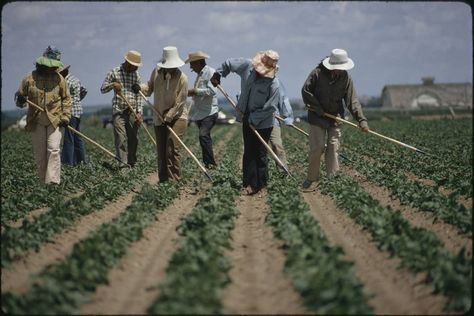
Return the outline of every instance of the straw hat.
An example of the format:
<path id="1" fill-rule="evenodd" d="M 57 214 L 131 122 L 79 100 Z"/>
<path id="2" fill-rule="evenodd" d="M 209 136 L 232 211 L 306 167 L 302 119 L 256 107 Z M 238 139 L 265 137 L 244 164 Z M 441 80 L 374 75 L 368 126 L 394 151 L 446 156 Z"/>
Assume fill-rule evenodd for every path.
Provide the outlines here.
<path id="1" fill-rule="evenodd" d="M 353 68 L 354 67 L 354 63 L 349 57 L 348 59 L 348 55 L 346 51 L 342 49 L 333 49 L 331 53 L 331 56 L 324 59 L 322 63 L 327 69 L 332 70 L 348 70 Z"/>
<path id="2" fill-rule="evenodd" d="M 254 58 L 253 57 L 252 63 L 256 71 L 264 77 L 273 78 L 278 70 L 277 64 L 279 59 L 279 56 L 277 52 L 272 50 L 268 50 L 266 51 L 262 51 L 258 52 Z"/>
<path id="3" fill-rule="evenodd" d="M 183 60 L 179 57 L 178 51 L 176 47 L 172 46 L 168 46 L 168 47 L 163 48 L 163 52 L 161 61 L 157 64 L 158 67 L 163 68 L 177 68 L 183 66 L 184 64 Z"/>
<path id="4" fill-rule="evenodd" d="M 206 59 L 210 57 L 209 55 L 201 51 L 195 51 L 197 52 L 192 52 L 188 54 L 188 58 L 185 61 L 185 63 L 189 63 L 195 61 L 203 59 Z"/>
<path id="5" fill-rule="evenodd" d="M 141 55 L 138 51 L 132 50 L 130 50 L 124 57 L 127 62 L 134 66 L 139 67 L 142 65 L 141 60 Z"/>

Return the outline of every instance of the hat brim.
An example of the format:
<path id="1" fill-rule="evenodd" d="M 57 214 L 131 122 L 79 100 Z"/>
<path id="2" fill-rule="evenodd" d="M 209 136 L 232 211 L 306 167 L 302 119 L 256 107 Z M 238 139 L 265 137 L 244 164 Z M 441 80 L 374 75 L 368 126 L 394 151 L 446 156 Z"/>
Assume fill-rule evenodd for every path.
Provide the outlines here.
<path id="1" fill-rule="evenodd" d="M 264 77 L 271 78 L 275 77 L 276 73 L 278 69 L 278 66 L 274 67 L 269 67 L 262 63 L 261 60 L 264 55 L 262 52 L 260 52 L 256 54 L 252 60 L 252 65 L 253 63 L 254 68 L 258 73 Z"/>
<path id="2" fill-rule="evenodd" d="M 127 56 L 124 56 L 125 60 L 130 64 L 137 67 L 143 66 L 142 65 L 141 61 L 140 63 L 138 63 L 134 62 L 127 58 Z"/>
<path id="3" fill-rule="evenodd" d="M 159 62 L 157 65 L 158 67 L 168 69 L 174 68 L 178 68 L 184 65 L 185 63 L 180 59 L 178 60 L 174 60 L 166 62 Z"/>
<path id="4" fill-rule="evenodd" d="M 37 58 L 36 63 L 40 65 L 44 65 L 44 66 L 52 68 L 60 68 L 64 67 L 64 66 L 63 62 L 53 59 L 44 56 L 40 56 L 42 57 Z"/>
<path id="5" fill-rule="evenodd" d="M 354 66 L 354 62 L 349 57 L 347 62 L 342 64 L 330 64 L 329 61 L 330 57 L 326 57 L 322 62 L 325 67 L 330 70 L 349 70 L 353 68 Z"/>
<path id="6" fill-rule="evenodd" d="M 193 57 L 189 58 L 184 61 L 185 63 L 186 64 L 194 61 L 203 60 L 209 57 L 198 56 Z"/>
<path id="7" fill-rule="evenodd" d="M 210 56 L 206 54 L 203 54 L 199 55 L 195 55 L 187 58 L 185 61 L 186 64 L 194 61 L 206 59 L 210 57 Z"/>

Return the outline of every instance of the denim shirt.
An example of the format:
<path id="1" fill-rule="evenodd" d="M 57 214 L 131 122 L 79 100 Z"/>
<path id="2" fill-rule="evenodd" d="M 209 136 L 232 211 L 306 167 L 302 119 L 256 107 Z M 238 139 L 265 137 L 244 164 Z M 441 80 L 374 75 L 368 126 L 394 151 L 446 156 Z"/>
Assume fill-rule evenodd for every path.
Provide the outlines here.
<path id="1" fill-rule="evenodd" d="M 201 71 L 198 75 L 194 84 L 194 87 L 196 94 L 193 98 L 194 103 L 191 112 L 191 116 L 193 120 L 201 120 L 208 116 L 212 115 L 218 112 L 217 89 L 211 84 L 210 80 L 215 71 L 212 67 L 206 65 Z"/>
<path id="2" fill-rule="evenodd" d="M 235 58 L 231 59 L 227 59 L 217 70 L 224 78 L 231 72 L 237 73 L 241 78 L 241 93 L 236 107 L 245 115 L 249 117 L 248 122 L 259 129 L 269 128 L 273 126 L 274 120 L 274 113 L 278 110 L 280 103 L 280 86 L 279 81 L 276 77 L 272 78 L 257 77 L 251 60 L 242 58 Z M 242 121 L 242 117 L 238 116 L 238 121 Z"/>
<path id="3" fill-rule="evenodd" d="M 280 82 L 280 105 L 275 114 L 280 116 L 280 117 L 284 118 L 285 125 L 292 125 L 294 121 L 294 117 L 293 112 L 290 101 L 287 95 L 286 96 L 286 91 L 284 86 L 280 79 L 278 78 Z M 274 121 L 274 126 L 280 126 L 280 122 L 279 120 L 275 118 Z"/>

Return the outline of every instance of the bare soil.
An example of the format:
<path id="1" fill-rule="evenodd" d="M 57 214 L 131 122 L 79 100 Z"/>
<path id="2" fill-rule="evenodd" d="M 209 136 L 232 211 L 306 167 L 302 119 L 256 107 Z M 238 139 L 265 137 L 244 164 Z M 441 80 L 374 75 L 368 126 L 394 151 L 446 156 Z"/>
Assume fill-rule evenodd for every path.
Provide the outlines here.
<path id="1" fill-rule="evenodd" d="M 402 205 L 399 199 L 391 195 L 390 191 L 383 187 L 377 186 L 371 183 L 362 175 L 356 171 L 343 166 L 340 170 L 358 180 L 359 184 L 375 199 L 384 207 L 389 207 L 394 210 L 399 210 L 404 218 L 409 221 L 412 225 L 432 231 L 443 243 L 446 249 L 454 253 L 458 252 L 464 247 L 468 256 L 472 256 L 472 238 L 459 232 L 459 229 L 452 225 L 439 220 L 435 221 L 432 215 L 409 206 Z"/>
<path id="2" fill-rule="evenodd" d="M 91 300 L 90 304 L 85 305 L 81 310 L 81 314 L 147 314 L 147 309 L 159 294 L 159 284 L 164 280 L 168 263 L 176 248 L 175 242 L 178 237 L 176 230 L 183 217 L 190 213 L 198 199 L 202 196 L 202 192 L 196 195 L 191 195 L 182 190 L 180 195 L 173 204 L 159 214 L 156 222 L 146 228 L 143 237 L 129 248 L 126 255 L 120 262 L 108 275 L 109 284 L 99 286 Z"/>
<path id="3" fill-rule="evenodd" d="M 64 260 L 71 252 L 75 243 L 87 237 L 87 235 L 102 224 L 108 222 L 122 213 L 131 202 L 136 193 L 132 192 L 122 196 L 115 201 L 109 204 L 103 208 L 80 218 L 67 229 L 63 232 L 52 237 L 49 242 L 43 243 L 38 252 L 32 251 L 27 251 L 20 255 L 12 264 L 11 268 L 6 269 L 2 269 L 1 287 L 3 292 L 23 293 L 27 291 L 33 280 L 29 277 L 41 271 L 48 265 Z M 156 183 L 158 180 L 157 174 L 153 173 L 146 178 L 145 183 Z"/>
<path id="4" fill-rule="evenodd" d="M 44 208 L 40 208 L 32 210 L 31 210 L 25 218 L 26 219 L 30 221 L 34 221 L 34 219 L 45 213 L 49 211 L 51 209 L 48 207 L 42 207 Z M 16 228 L 18 228 L 22 226 L 24 219 L 19 219 L 21 220 L 12 221 L 7 224 L 10 226 Z M 84 193 L 83 191 L 68 195 L 64 200 L 65 202 L 77 197 L 78 197 Z"/>
<path id="5" fill-rule="evenodd" d="M 232 250 L 228 254 L 233 266 L 230 272 L 231 283 L 223 293 L 222 301 L 225 309 L 232 314 L 303 314 L 308 313 L 303 305 L 302 300 L 283 271 L 285 258 L 279 242 L 274 238 L 270 227 L 265 224 L 265 217 L 268 212 L 268 207 L 266 203 L 267 197 L 265 190 L 252 196 L 242 196 L 238 199 L 237 204 L 240 214 L 235 223 L 235 227 L 232 233 Z"/>
<path id="6" fill-rule="evenodd" d="M 380 251 L 372 241 L 370 235 L 352 220 L 345 212 L 337 208 L 334 202 L 330 197 L 323 195 L 318 191 L 308 193 L 304 193 L 304 197 L 309 206 L 313 215 L 319 223 L 329 241 L 333 244 L 339 246 L 343 249 L 347 260 L 354 262 L 355 272 L 364 285 L 367 292 L 372 296 L 369 302 L 374 308 L 376 314 L 393 314 L 397 315 L 408 314 L 442 314 L 446 299 L 442 296 L 432 294 L 433 289 L 423 284 L 423 275 L 416 276 L 409 272 L 398 268 L 400 261 L 396 258 L 391 258 L 387 252 Z"/>

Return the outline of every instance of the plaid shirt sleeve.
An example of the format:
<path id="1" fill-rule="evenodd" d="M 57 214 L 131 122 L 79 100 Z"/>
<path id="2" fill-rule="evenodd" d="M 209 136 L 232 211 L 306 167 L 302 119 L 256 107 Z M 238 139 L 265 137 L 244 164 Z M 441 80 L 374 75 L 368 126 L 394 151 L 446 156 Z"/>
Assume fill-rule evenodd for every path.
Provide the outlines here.
<path id="1" fill-rule="evenodd" d="M 81 84 L 78 78 L 75 77 L 71 75 L 66 76 L 66 80 L 69 90 L 71 98 L 71 105 L 72 103 L 71 111 L 71 115 L 78 118 L 82 115 L 83 111 L 80 99 L 80 92 Z"/>
<path id="2" fill-rule="evenodd" d="M 102 93 L 106 93 L 112 90 L 113 82 L 120 82 L 122 85 L 122 94 L 128 101 L 132 107 L 136 112 L 142 113 L 142 98 L 137 94 L 133 93 L 131 88 L 134 83 L 141 84 L 141 79 L 138 71 L 128 73 L 122 70 L 121 67 L 116 67 L 108 73 L 102 85 L 101 90 Z M 127 103 L 115 94 L 114 95 L 112 102 L 113 113 L 122 112 L 128 108 Z"/>

